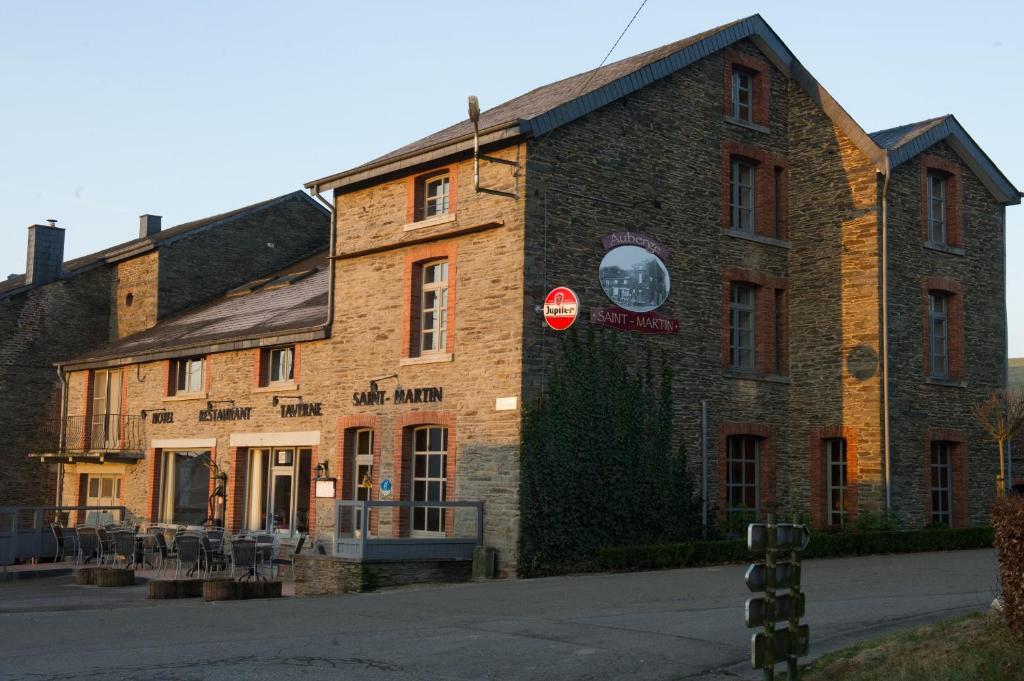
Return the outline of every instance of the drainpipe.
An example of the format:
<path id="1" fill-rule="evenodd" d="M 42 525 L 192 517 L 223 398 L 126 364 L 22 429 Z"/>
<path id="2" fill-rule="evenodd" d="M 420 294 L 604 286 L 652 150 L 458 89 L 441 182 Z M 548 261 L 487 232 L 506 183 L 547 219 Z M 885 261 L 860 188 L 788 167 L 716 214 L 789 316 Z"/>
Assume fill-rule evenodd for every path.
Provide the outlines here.
<path id="1" fill-rule="evenodd" d="M 706 398 L 700 401 L 701 411 L 701 437 L 702 459 L 702 514 L 703 536 L 707 540 L 709 525 L 708 481 L 709 469 L 709 454 L 707 436 L 708 414 Z"/>
<path id="2" fill-rule="evenodd" d="M 61 385 L 61 406 L 59 428 L 59 434 L 58 449 L 60 453 L 64 453 L 66 440 L 66 420 L 68 400 L 68 378 L 63 369 L 62 365 L 57 364 L 56 369 Z M 58 463 L 57 476 L 56 495 L 55 506 L 62 506 L 63 496 L 64 464 L 61 458 Z"/>
<path id="3" fill-rule="evenodd" d="M 891 172 L 890 159 L 887 152 L 885 159 L 885 171 L 881 201 L 881 299 L 882 331 L 883 429 L 884 484 L 885 488 L 885 510 L 888 514 L 891 510 L 891 452 L 890 448 L 889 349 L 888 326 L 888 209 L 887 196 Z"/>
<path id="4" fill-rule="evenodd" d="M 328 264 L 329 270 L 329 280 L 327 304 L 327 317 L 324 325 L 328 338 L 331 334 L 334 315 L 335 282 L 336 272 L 335 268 L 337 217 L 334 205 L 323 198 L 319 191 L 319 187 L 312 187 L 310 191 L 311 196 L 327 208 L 330 212 L 330 228 Z"/>

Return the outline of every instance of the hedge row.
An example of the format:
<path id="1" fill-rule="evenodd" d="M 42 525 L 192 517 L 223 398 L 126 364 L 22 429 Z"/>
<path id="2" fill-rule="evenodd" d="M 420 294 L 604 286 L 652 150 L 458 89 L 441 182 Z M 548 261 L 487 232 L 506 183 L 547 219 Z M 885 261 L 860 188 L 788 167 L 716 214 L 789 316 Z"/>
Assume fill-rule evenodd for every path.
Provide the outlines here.
<path id="1" fill-rule="evenodd" d="M 987 548 L 993 546 L 993 529 L 988 527 L 957 529 L 935 529 L 904 531 L 859 533 L 853 532 L 831 533 L 826 532 L 812 533 L 810 544 L 800 555 L 805 558 L 837 557 L 876 554 Z M 600 548 L 598 557 L 599 570 L 636 570 L 670 568 L 749 561 L 754 556 L 747 550 L 745 540 L 726 540 Z"/>
<path id="2" fill-rule="evenodd" d="M 1004 604 L 1004 616 L 1011 631 L 1019 638 L 1024 639 L 1024 497 L 1014 496 L 999 499 L 993 509 L 993 523 L 995 531 L 995 545 L 998 550 L 1001 587 Z"/>

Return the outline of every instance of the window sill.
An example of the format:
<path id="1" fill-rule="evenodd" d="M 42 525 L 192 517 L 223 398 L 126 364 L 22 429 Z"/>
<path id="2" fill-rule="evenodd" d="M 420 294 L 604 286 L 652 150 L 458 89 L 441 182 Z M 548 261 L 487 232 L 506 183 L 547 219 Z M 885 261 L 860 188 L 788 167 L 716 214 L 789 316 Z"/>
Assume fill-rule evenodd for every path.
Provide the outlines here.
<path id="1" fill-rule="evenodd" d="M 453 361 L 453 353 L 432 353 L 415 357 L 407 357 L 399 359 L 399 366 L 411 366 L 425 364 L 444 363 Z"/>
<path id="2" fill-rule="evenodd" d="M 746 372 L 731 370 L 727 370 L 723 373 L 726 378 L 764 382 L 788 385 L 792 382 L 788 376 L 772 374 L 763 374 L 752 372 Z"/>
<path id="3" fill-rule="evenodd" d="M 764 133 L 770 133 L 770 128 L 760 124 L 739 119 L 726 115 L 724 118 L 727 123 L 752 130 Z"/>
<path id="4" fill-rule="evenodd" d="M 430 218 L 405 224 L 402 228 L 403 231 L 408 231 L 454 222 L 456 219 L 456 213 L 450 213 Z"/>
<path id="5" fill-rule="evenodd" d="M 733 228 L 729 228 L 724 231 L 725 235 L 735 238 L 742 239 L 786 249 L 791 249 L 791 245 L 789 241 L 764 236 L 741 231 Z"/>
<path id="6" fill-rule="evenodd" d="M 922 245 L 926 249 L 936 251 L 951 255 L 961 256 L 965 256 L 965 249 L 961 247 L 956 247 L 927 241 Z"/>
<path id="7" fill-rule="evenodd" d="M 194 393 L 190 393 L 178 394 L 170 396 L 164 396 L 162 401 L 180 401 L 203 400 L 208 400 L 210 394 L 203 392 L 196 392 Z"/>
<path id="8" fill-rule="evenodd" d="M 282 382 L 278 383 L 273 383 L 269 385 L 254 387 L 252 390 L 253 393 L 262 393 L 281 392 L 296 391 L 300 389 L 300 384 L 292 382 Z"/>
<path id="9" fill-rule="evenodd" d="M 964 380 L 950 379 L 931 377 L 926 377 L 925 382 L 926 384 L 946 387 L 959 388 L 966 388 L 968 383 Z"/>

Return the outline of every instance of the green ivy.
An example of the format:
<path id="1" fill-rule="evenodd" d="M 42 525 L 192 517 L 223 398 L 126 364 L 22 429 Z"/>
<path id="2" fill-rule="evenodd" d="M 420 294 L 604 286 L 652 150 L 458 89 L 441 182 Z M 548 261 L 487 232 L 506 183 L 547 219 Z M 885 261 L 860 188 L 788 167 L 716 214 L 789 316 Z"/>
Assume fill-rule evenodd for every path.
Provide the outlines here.
<path id="1" fill-rule="evenodd" d="M 594 565 L 601 546 L 677 542 L 691 539 L 700 534 L 700 507 L 685 467 L 685 451 L 673 449 L 672 369 L 663 357 L 656 368 L 649 346 L 638 356 L 632 343 L 627 354 L 613 334 L 589 329 L 583 338 L 573 331 L 565 335 L 542 397 L 525 405 L 521 451 L 519 571 L 522 576 L 538 576 L 584 570 Z"/>

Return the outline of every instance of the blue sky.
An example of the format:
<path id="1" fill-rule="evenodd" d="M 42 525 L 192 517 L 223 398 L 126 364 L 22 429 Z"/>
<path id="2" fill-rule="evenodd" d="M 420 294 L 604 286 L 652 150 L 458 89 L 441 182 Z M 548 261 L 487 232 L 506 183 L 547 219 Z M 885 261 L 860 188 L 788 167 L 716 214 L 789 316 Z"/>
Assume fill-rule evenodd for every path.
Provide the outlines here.
<path id="1" fill-rule="evenodd" d="M 465 117 L 466 95 L 476 93 L 485 109 L 540 85 L 597 66 L 639 4 L 639 0 L 504 3 L 476 2 L 191 2 L 59 2 L 5 3 L 0 24 L 0 275 L 24 271 L 25 226 L 53 217 L 67 230 L 66 257 L 81 255 L 135 237 L 139 213 L 163 214 L 165 227 L 299 189 L 303 182 L 351 167 Z M 1024 63 L 1024 2 L 690 2 L 650 0 L 612 56 L 612 61 L 759 11 L 806 66 L 863 127 L 870 131 L 952 112 L 1018 188 L 1024 186 L 1024 144 L 1018 129 L 1024 102 L 1019 70 Z M 1024 207 L 1007 209 L 1010 356 L 1024 356 L 1024 273 Z"/>

